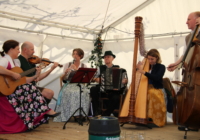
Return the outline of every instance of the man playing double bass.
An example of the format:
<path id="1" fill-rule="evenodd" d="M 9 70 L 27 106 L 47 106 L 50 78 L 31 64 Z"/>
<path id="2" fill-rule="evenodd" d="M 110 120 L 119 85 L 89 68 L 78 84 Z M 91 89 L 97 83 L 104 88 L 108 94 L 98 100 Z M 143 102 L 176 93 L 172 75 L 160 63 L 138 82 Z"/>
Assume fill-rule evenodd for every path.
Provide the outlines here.
<path id="1" fill-rule="evenodd" d="M 19 62 L 18 62 L 20 67 L 21 67 L 23 71 L 29 70 L 30 69 L 36 67 L 36 65 L 29 62 L 28 59 L 32 57 L 35 51 L 34 50 L 34 45 L 30 42 L 24 42 L 21 46 L 21 55 L 18 56 Z M 49 104 L 54 95 L 54 92 L 50 89 L 39 87 L 38 87 L 42 94 L 44 96 L 47 103 L 48 104 Z M 56 62 L 54 62 L 53 66 L 47 71 L 43 73 L 41 73 L 37 80 L 39 81 L 43 79 L 49 75 L 58 65 L 58 63 Z M 34 72 L 28 75 L 26 76 L 30 77 L 36 73 Z M 34 81 L 33 84 L 36 84 Z"/>
<path id="2" fill-rule="evenodd" d="M 191 33 L 187 35 L 185 39 L 187 45 L 189 42 L 189 40 L 196 27 L 196 25 L 199 25 L 200 23 L 200 11 L 195 11 L 197 12 L 193 12 L 189 14 L 187 20 L 186 24 L 188 25 L 188 29 L 191 29 Z M 170 64 L 167 68 L 167 70 L 172 72 L 173 71 L 177 68 L 178 64 L 181 63 L 182 59 L 183 59 L 183 55 L 174 63 Z M 181 126 L 179 126 L 178 129 L 182 131 L 185 131 L 185 127 Z M 194 131 L 198 131 L 198 129 L 189 128 L 189 130 Z"/>
<path id="3" fill-rule="evenodd" d="M 100 83 L 100 87 L 99 85 L 91 88 L 90 91 L 90 95 L 92 99 L 92 103 L 94 116 L 99 115 L 108 116 L 112 115 L 111 114 L 114 110 L 116 106 L 119 106 L 120 94 L 124 93 L 123 92 L 123 90 L 118 90 L 106 89 L 110 86 L 102 86 L 101 80 L 103 79 L 102 75 L 106 70 L 108 71 L 112 69 L 113 68 L 119 68 L 119 66 L 117 65 L 115 65 L 111 62 L 115 59 L 115 55 L 111 52 L 113 51 L 106 51 L 102 57 L 104 60 L 105 65 L 102 65 L 98 68 L 97 73 L 94 78 L 95 82 Z M 102 115 L 100 111 L 99 110 L 99 98 L 102 97 L 107 97 L 109 100 L 108 106 L 107 110 L 102 113 Z M 127 84 L 128 80 L 127 78 L 123 78 L 122 80 L 122 84 Z M 106 81 L 111 82 L 110 80 L 105 80 L 105 82 L 106 84 Z M 105 88 L 105 89 L 101 89 L 103 88 Z M 109 76 L 104 76 L 107 77 Z M 101 93 L 100 91 L 101 90 Z"/>
<path id="4" fill-rule="evenodd" d="M 197 24 L 198 26 L 200 23 L 200 11 L 195 11 L 197 12 L 193 12 L 189 14 L 187 20 L 186 24 L 188 25 L 188 29 L 191 29 L 191 33 L 186 36 L 185 41 L 186 39 L 186 44 L 188 44 L 189 39 Z M 172 72 L 173 71 L 177 68 L 178 64 L 182 61 L 183 55 L 176 61 L 176 62 L 169 65 L 168 64 L 167 70 Z"/>

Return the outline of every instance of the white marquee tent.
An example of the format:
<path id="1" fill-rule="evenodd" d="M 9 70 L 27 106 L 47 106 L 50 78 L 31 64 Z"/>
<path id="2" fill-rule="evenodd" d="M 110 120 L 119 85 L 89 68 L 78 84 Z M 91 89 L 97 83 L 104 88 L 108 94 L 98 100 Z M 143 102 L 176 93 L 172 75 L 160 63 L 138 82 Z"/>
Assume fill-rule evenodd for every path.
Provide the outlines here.
<path id="1" fill-rule="evenodd" d="M 101 30 L 103 31 L 102 35 L 102 39 L 105 40 L 103 48 L 103 52 L 107 50 L 112 50 L 116 57 L 113 64 L 117 64 L 128 70 L 129 84 L 131 80 L 134 38 L 135 17 L 139 16 L 143 17 L 143 22 L 145 30 L 145 43 L 147 49 L 156 48 L 160 51 L 164 65 L 167 66 L 182 55 L 185 44 L 184 38 L 186 34 L 190 32 L 187 28 L 186 22 L 188 14 L 195 11 L 199 11 L 198 0 L 61 0 L 57 1 L 53 0 L 0 0 L 0 44 L 9 39 L 13 39 L 22 43 L 25 41 L 31 41 L 35 46 L 35 54 L 63 64 L 72 60 L 71 54 L 73 49 L 78 47 L 83 49 L 85 53 L 83 61 L 85 63 L 90 67 L 88 60 L 94 47 L 94 41 Z M 42 86 L 54 90 L 56 99 L 60 88 L 59 81 L 59 77 L 62 73 L 62 69 L 58 68 L 52 72 L 52 74 L 39 83 Z M 174 74 L 166 71 L 165 76 L 170 78 L 171 80 L 180 79 L 178 73 Z M 56 103 L 52 102 L 52 108 Z"/>

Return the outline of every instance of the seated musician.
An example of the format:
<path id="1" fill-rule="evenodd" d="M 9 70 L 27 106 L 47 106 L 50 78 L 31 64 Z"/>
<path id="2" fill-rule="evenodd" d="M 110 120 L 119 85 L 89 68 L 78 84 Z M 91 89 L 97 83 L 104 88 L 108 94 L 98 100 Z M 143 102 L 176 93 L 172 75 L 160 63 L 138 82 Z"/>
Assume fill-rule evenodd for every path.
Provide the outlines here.
<path id="1" fill-rule="evenodd" d="M 0 92 L 1 90 L 0 97 L 0 134 L 13 133 L 17 133 L 35 129 L 35 128 L 44 123 L 48 121 L 48 117 L 54 117 L 60 114 L 50 109 L 46 103 L 45 100 L 39 90 L 33 85 L 29 83 L 38 78 L 41 71 L 41 68 L 36 68 L 36 74 L 31 77 L 24 77 L 24 84 L 19 86 L 17 85 L 15 80 L 21 82 L 22 79 L 20 74 L 16 72 L 20 69 L 14 61 L 18 56 L 19 52 L 19 42 L 13 40 L 9 40 L 4 43 L 2 49 L 0 61 L 0 72 L 1 80 Z M 9 86 L 16 87 L 16 89 L 14 89 L 12 94 L 12 90 L 9 96 L 8 92 L 11 90 L 3 91 Z M 6 78 L 8 82 L 4 84 L 5 78 Z"/>
<path id="2" fill-rule="evenodd" d="M 18 64 L 22 69 L 24 71 L 28 70 L 32 68 L 36 67 L 36 64 L 33 64 L 28 61 L 28 59 L 32 57 L 35 51 L 34 50 L 34 45 L 30 42 L 24 42 L 21 47 L 21 55 L 18 56 L 19 61 L 16 61 Z M 43 96 L 44 96 L 47 103 L 48 104 L 49 104 L 54 95 L 54 92 L 50 89 L 39 87 L 38 88 L 41 92 Z M 54 62 L 53 66 L 47 71 L 43 73 L 42 72 L 38 78 L 39 81 L 43 79 L 49 75 L 58 65 L 58 63 L 56 62 Z M 34 72 L 32 73 L 26 76 L 30 77 L 34 75 L 36 73 Z M 32 83 L 36 85 L 36 83 L 34 82 Z"/>
<path id="3" fill-rule="evenodd" d="M 111 90 L 104 90 L 107 88 L 109 87 L 105 86 L 98 86 L 100 85 L 93 87 L 90 90 L 90 95 L 92 99 L 92 103 L 94 116 L 99 115 L 101 114 L 101 115 L 106 116 L 110 116 L 111 114 L 118 105 L 119 108 L 119 104 L 120 94 L 124 93 L 123 92 L 123 90 L 115 90 L 109 89 Z M 101 82 L 100 78 L 103 72 L 105 72 L 105 71 L 115 67 L 119 68 L 119 66 L 117 65 L 113 65 L 112 61 L 114 60 L 115 56 L 112 52 L 113 51 L 106 51 L 102 57 L 104 60 L 105 65 L 101 65 L 98 69 L 94 79 L 95 82 L 99 83 Z M 107 110 L 103 112 L 103 114 L 102 115 L 100 111 L 99 108 L 99 98 L 101 97 L 106 97 L 110 100 L 107 102 L 109 102 Z M 124 78 L 122 81 L 123 84 L 127 84 L 128 80 L 127 78 Z M 105 92 L 100 92 L 100 87 L 102 91 L 103 90 Z M 106 88 L 104 89 L 101 88 Z"/>
<path id="4" fill-rule="evenodd" d="M 153 123 L 158 126 L 160 127 L 165 125 L 166 117 L 166 105 L 163 90 L 162 92 L 163 86 L 162 81 L 165 71 L 165 66 L 161 64 L 161 58 L 159 53 L 157 49 L 151 49 L 147 54 L 147 58 L 149 62 L 150 66 L 150 70 L 148 71 L 144 71 L 142 68 L 142 64 L 140 61 L 137 65 L 137 71 L 145 75 L 148 79 L 148 88 L 147 95 L 148 93 L 147 106 L 147 117 L 151 119 L 152 119 Z"/>
<path id="5" fill-rule="evenodd" d="M 80 106 L 80 90 L 76 83 L 65 83 L 62 88 L 58 96 L 58 99 L 56 105 L 56 111 L 62 112 L 60 113 L 62 114 L 56 117 L 55 117 L 53 121 L 55 122 L 59 122 L 68 121 L 73 114 Z M 84 52 L 83 50 L 79 48 L 74 48 L 72 54 L 73 61 L 66 63 L 64 66 L 62 77 L 62 80 L 66 81 L 66 76 L 69 75 L 70 71 L 74 70 L 78 70 L 80 68 L 87 68 L 87 66 L 83 63 L 81 63 L 81 60 L 84 56 Z M 82 89 L 81 96 L 81 106 L 86 114 L 88 113 L 89 109 L 90 101 L 89 90 L 84 84 L 80 84 Z M 79 110 L 74 115 L 75 121 L 78 121 Z M 82 112 L 80 113 L 83 115 L 84 115 Z"/>

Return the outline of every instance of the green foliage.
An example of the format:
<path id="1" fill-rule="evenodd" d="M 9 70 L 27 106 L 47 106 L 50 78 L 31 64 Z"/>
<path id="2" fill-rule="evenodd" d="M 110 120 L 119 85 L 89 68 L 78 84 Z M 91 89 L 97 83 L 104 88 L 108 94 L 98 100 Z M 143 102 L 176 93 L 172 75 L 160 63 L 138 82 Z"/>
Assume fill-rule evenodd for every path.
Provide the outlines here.
<path id="1" fill-rule="evenodd" d="M 90 57 L 88 62 L 91 63 L 91 67 L 94 68 L 95 66 L 95 68 L 100 66 L 101 64 L 102 66 L 102 48 L 103 48 L 102 44 L 101 40 L 102 42 L 100 35 L 96 40 L 94 44 L 94 49 L 90 52 L 92 53 L 91 57 Z"/>

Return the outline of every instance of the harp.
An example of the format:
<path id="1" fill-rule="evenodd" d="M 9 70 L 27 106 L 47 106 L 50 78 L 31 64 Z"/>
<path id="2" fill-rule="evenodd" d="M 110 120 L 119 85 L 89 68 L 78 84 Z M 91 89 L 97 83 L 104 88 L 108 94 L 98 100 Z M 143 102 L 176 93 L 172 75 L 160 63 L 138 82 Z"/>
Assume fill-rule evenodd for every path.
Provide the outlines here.
<path id="1" fill-rule="evenodd" d="M 136 71 L 137 56 L 138 50 L 138 45 L 140 42 L 140 54 L 145 57 L 146 53 L 144 46 L 144 36 L 142 22 L 142 17 L 135 17 L 135 33 L 134 52 L 133 58 L 132 77 L 132 81 L 129 89 L 124 100 L 122 107 L 119 114 L 119 122 L 122 123 L 136 123 L 147 124 L 147 96 L 148 82 L 148 78 L 140 73 Z M 146 58 L 144 58 L 143 61 L 143 68 L 145 71 L 149 71 L 149 64 Z M 143 45 L 142 43 L 143 41 Z"/>

